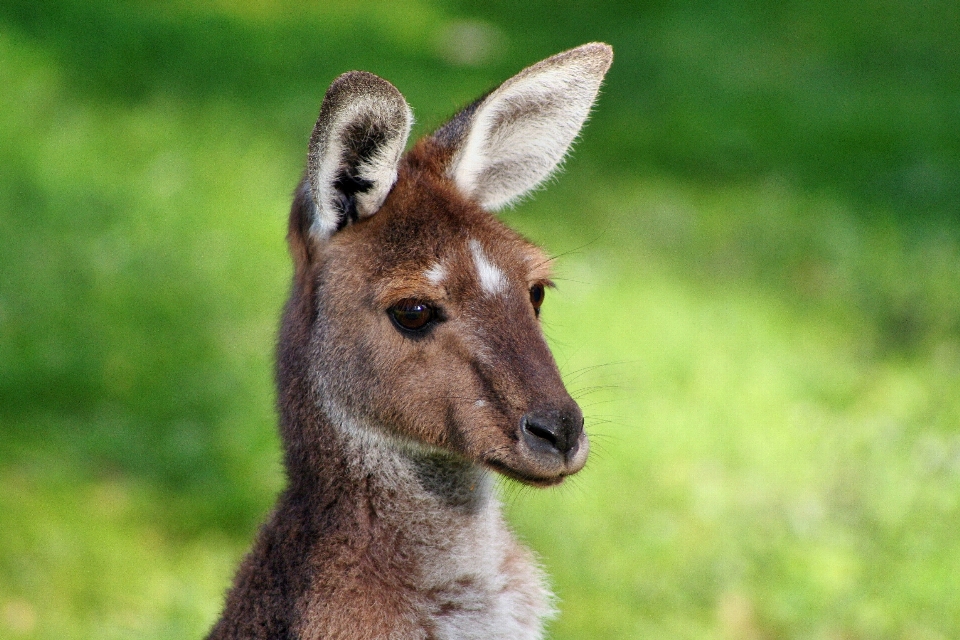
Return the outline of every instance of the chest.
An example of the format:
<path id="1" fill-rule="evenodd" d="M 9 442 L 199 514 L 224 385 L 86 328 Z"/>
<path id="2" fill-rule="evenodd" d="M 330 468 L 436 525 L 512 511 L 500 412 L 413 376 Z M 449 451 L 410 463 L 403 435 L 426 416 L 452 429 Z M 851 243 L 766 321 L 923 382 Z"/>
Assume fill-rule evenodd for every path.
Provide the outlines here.
<path id="1" fill-rule="evenodd" d="M 531 552 L 516 542 L 503 521 L 497 501 L 491 498 L 480 510 L 470 514 L 444 512 L 424 506 L 406 509 L 403 521 L 394 521 L 388 509 L 373 506 L 368 509 L 376 534 L 369 544 L 356 545 L 351 553 L 323 562 L 303 610 L 301 632 L 302 638 L 325 638 L 520 639 L 541 639 L 544 620 L 552 614 L 552 597 Z"/>

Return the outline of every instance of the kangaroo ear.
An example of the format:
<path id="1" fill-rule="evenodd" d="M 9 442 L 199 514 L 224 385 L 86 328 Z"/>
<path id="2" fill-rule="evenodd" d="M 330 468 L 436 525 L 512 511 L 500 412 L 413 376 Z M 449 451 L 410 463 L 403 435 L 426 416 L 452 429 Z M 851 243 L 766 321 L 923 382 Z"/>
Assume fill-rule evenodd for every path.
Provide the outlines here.
<path id="1" fill-rule="evenodd" d="M 447 173 L 464 194 L 480 203 L 486 209 L 495 210 L 511 203 L 539 185 L 555 171 L 587 118 L 604 76 L 612 61 L 612 47 L 602 43 L 590 43 L 553 56 L 525 69 L 461 112 L 434 134 L 434 139 L 443 146 L 454 149 Z"/>
<path id="2" fill-rule="evenodd" d="M 306 176 L 302 186 L 307 196 L 309 234 L 322 241 L 348 224 L 372 215 L 380 208 L 397 178 L 397 166 L 410 132 L 412 117 L 410 109 L 400 92 L 388 82 L 370 73 L 357 71 L 343 74 L 334 81 L 325 95 L 317 122 L 311 135 Z"/>

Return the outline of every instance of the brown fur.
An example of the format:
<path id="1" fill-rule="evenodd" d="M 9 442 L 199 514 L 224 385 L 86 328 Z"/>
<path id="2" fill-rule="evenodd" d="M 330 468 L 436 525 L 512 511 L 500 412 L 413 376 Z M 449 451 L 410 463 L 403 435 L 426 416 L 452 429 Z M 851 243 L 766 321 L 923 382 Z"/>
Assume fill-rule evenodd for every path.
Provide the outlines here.
<path id="1" fill-rule="evenodd" d="M 458 634 L 457 629 L 481 629 L 485 616 L 505 616 L 524 637 L 539 637 L 540 619 L 550 611 L 549 596 L 529 552 L 514 542 L 501 518 L 490 486 L 489 469 L 534 485 L 554 484 L 582 467 L 587 448 L 580 411 L 565 390 L 528 296 L 531 285 L 549 283 L 548 263 L 541 251 L 461 193 L 448 174 L 458 136 L 440 133 L 417 144 L 399 163 L 396 182 L 377 211 L 326 237 L 317 237 L 312 218 L 318 214 L 309 183 L 318 172 L 311 168 L 294 198 L 287 237 L 294 262 L 293 289 L 283 317 L 277 361 L 278 403 L 288 485 L 238 573 L 222 614 L 209 638 L 440 638 Z M 387 309 L 405 298 L 425 299 L 442 309 L 442 319 L 423 334 L 411 335 L 394 327 Z M 534 419 L 562 431 L 569 444 L 560 451 L 541 452 L 523 432 L 525 421 Z M 478 282 L 477 250 L 490 259 L 504 279 L 504 290 L 494 296 Z M 444 276 L 437 281 L 425 275 L 432 265 L 441 265 Z M 311 167 L 324 159 L 311 151 Z"/>

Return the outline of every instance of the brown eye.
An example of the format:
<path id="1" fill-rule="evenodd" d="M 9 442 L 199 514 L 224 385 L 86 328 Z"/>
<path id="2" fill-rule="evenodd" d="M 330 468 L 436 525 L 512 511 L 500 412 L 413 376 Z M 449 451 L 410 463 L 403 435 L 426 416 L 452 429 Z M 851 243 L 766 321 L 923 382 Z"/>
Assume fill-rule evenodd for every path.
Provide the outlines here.
<path id="1" fill-rule="evenodd" d="M 388 312 L 395 324 L 400 328 L 407 331 L 420 331 L 426 328 L 437 316 L 435 309 L 431 306 L 423 301 L 411 298 L 402 300 L 388 309 Z"/>
<path id="2" fill-rule="evenodd" d="M 534 285 L 530 288 L 530 300 L 534 308 L 536 316 L 539 316 L 541 306 L 545 296 L 545 290 L 543 285 L 538 283 Z"/>

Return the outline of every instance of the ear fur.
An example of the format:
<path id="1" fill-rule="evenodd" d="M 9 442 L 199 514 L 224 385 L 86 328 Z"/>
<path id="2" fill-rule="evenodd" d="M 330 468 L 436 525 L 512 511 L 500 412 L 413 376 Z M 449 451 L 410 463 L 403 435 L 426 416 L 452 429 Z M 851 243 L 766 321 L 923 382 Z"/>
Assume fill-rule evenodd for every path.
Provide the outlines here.
<path id="1" fill-rule="evenodd" d="M 525 69 L 461 112 L 434 134 L 434 139 L 442 145 L 454 150 L 447 172 L 462 192 L 489 210 L 497 210 L 515 201 L 547 179 L 558 167 L 589 114 L 604 76 L 612 61 L 612 47 L 602 43 L 590 43 L 553 56 Z"/>
<path id="2" fill-rule="evenodd" d="M 412 112 L 400 92 L 390 83 L 370 73 L 355 71 L 340 75 L 331 85 L 324 98 L 318 119 L 311 135 L 305 184 L 312 210 L 308 214 L 310 235 L 322 241 L 351 222 L 373 215 L 382 204 L 397 178 L 397 166 L 412 126 Z"/>

